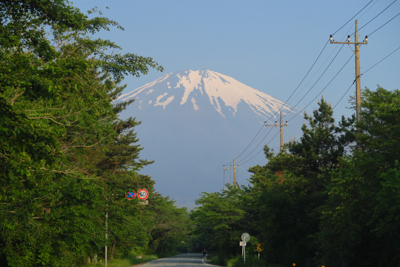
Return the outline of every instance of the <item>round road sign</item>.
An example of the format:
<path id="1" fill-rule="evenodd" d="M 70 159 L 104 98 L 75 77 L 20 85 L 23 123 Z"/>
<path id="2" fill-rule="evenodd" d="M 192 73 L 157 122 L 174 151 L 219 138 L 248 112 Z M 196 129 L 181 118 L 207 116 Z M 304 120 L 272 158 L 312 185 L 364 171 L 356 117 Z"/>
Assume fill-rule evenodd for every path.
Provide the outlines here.
<path id="1" fill-rule="evenodd" d="M 248 233 L 244 233 L 241 235 L 241 239 L 245 242 L 248 242 L 250 239 L 250 235 Z"/>
<path id="2" fill-rule="evenodd" d="M 135 191 L 131 191 L 133 192 L 128 192 L 128 194 L 126 196 L 127 199 L 130 200 L 134 199 L 136 196 L 136 195 Z"/>
<path id="3" fill-rule="evenodd" d="M 144 200 L 148 198 L 149 194 L 147 190 L 145 189 L 140 189 L 138 192 L 138 198 L 142 200 Z"/>

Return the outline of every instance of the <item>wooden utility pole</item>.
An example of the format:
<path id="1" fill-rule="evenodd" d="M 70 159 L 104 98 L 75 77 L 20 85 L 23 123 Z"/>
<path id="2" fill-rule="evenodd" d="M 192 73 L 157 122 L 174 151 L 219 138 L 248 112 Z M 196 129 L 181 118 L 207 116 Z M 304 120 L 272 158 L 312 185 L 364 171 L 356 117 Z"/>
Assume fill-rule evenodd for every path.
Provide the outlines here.
<path id="1" fill-rule="evenodd" d="M 357 19 L 355 22 L 355 42 L 350 42 L 350 35 L 348 35 L 348 37 L 347 42 L 335 42 L 331 34 L 330 39 L 330 43 L 333 44 L 354 44 L 355 46 L 354 55 L 355 53 L 355 66 L 356 74 L 355 72 L 356 92 L 356 113 L 357 121 L 360 122 L 361 120 L 361 94 L 360 73 L 360 62 L 359 45 L 362 44 L 368 44 L 368 36 L 365 36 L 365 38 L 363 42 L 359 42 L 358 23 Z M 362 148 L 358 142 L 358 148 L 360 152 L 362 152 Z"/>
<path id="2" fill-rule="evenodd" d="M 233 176 L 234 180 L 233 184 L 235 185 L 237 184 L 236 179 L 236 169 L 240 168 L 239 167 L 239 166 L 235 164 L 235 158 L 233 161 L 233 168 L 231 164 L 229 168 L 224 167 L 226 166 L 224 165 L 223 164 L 223 169 L 224 171 L 229 169 L 233 169 Z"/>
<path id="3" fill-rule="evenodd" d="M 234 185 L 236 185 L 236 170 L 235 165 L 236 167 L 235 163 L 235 159 L 233 159 L 233 171 Z"/>
<path id="4" fill-rule="evenodd" d="M 280 112 L 280 125 L 277 124 L 277 122 L 276 120 L 274 125 L 267 125 L 266 120 L 264 126 L 267 127 L 275 127 L 279 126 L 280 128 L 280 148 L 282 152 L 283 150 L 283 128 L 284 126 L 288 126 L 288 124 L 287 120 L 285 124 L 283 124 L 282 117 L 282 112 Z"/>

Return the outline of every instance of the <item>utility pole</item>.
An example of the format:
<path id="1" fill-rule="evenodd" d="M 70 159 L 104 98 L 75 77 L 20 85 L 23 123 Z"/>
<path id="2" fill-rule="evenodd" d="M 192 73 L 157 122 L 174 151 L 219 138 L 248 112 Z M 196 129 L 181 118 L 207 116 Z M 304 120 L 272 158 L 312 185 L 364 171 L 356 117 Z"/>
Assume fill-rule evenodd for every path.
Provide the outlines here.
<path id="1" fill-rule="evenodd" d="M 368 44 L 368 36 L 365 36 L 365 38 L 363 42 L 359 42 L 358 23 L 357 19 L 355 22 L 355 42 L 350 42 L 350 35 L 348 35 L 348 37 L 347 42 L 335 42 L 333 39 L 332 35 L 330 35 L 330 43 L 333 44 L 354 44 L 355 46 L 354 55 L 355 53 L 355 66 L 356 74 L 355 72 L 356 92 L 356 113 L 357 121 L 360 122 L 361 120 L 361 94 L 360 73 L 360 62 L 359 45 L 362 44 Z M 358 142 L 358 150 L 362 153 L 362 149 L 359 143 Z"/>
<path id="2" fill-rule="evenodd" d="M 235 160 L 234 158 L 233 160 L 233 173 L 234 181 L 234 185 L 236 185 L 236 170 L 235 165 L 236 167 Z"/>
<path id="3" fill-rule="evenodd" d="M 108 233 L 108 198 L 106 195 L 106 212 L 105 229 L 105 267 L 107 267 L 108 261 L 108 249 L 107 245 Z M 111 194 L 111 196 L 124 196 L 124 194 Z"/>
<path id="4" fill-rule="evenodd" d="M 279 126 L 280 128 L 280 148 L 282 152 L 283 150 L 283 128 L 284 126 L 288 126 L 288 124 L 287 120 L 285 124 L 283 124 L 282 117 L 282 112 L 280 112 L 280 125 L 277 124 L 277 122 L 276 120 L 274 125 L 267 125 L 267 124 L 266 120 L 264 126 L 267 127 L 275 127 Z"/>
<path id="5" fill-rule="evenodd" d="M 239 167 L 240 166 L 235 164 L 235 158 L 233 161 L 233 168 L 231 164 L 229 168 L 224 167 L 226 166 L 224 165 L 223 164 L 223 169 L 224 171 L 229 169 L 233 169 L 234 182 L 232 183 L 235 185 L 237 184 L 236 179 L 236 171 Z"/>

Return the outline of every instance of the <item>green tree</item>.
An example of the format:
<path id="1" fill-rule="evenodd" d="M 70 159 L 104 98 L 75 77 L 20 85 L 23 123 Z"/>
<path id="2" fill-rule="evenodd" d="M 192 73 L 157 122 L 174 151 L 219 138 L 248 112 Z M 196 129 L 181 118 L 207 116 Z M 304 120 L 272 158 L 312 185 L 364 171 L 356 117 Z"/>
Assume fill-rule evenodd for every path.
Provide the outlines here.
<path id="1" fill-rule="evenodd" d="M 361 132 L 356 136 L 363 147 L 363 152 L 354 151 L 353 155 L 341 160 L 341 168 L 339 172 L 333 174 L 329 191 L 329 198 L 326 204 L 322 209 L 323 214 L 319 236 L 319 240 L 325 249 L 324 254 L 321 258 L 327 262 L 334 263 L 334 258 L 348 258 L 353 266 L 386 266 L 395 265 L 399 258 L 399 248 L 397 240 L 399 239 L 399 222 L 398 213 L 399 203 L 398 198 L 399 194 L 398 165 L 399 152 L 397 148 L 399 143 L 399 107 L 400 95 L 398 90 L 388 91 L 379 87 L 375 92 L 365 89 L 362 107 L 362 120 L 357 125 Z"/>
<path id="2" fill-rule="evenodd" d="M 132 54 L 107 54 L 107 49 L 119 49 L 114 43 L 106 40 L 88 38 L 89 35 L 119 24 L 102 17 L 95 17 L 91 19 L 72 6 L 68 1 L 59 0 L 49 1 L 28 0 L 23 2 L 10 0 L 0 2 L 0 170 L 0 213 L 0 261 L 2 266 L 78 266 L 90 255 L 97 253 L 104 242 L 103 237 L 105 194 L 103 179 L 107 179 L 108 172 L 93 168 L 93 161 L 88 159 L 89 153 L 98 159 L 106 158 L 105 153 L 113 154 L 109 145 L 118 138 L 118 129 L 130 129 L 134 123 L 131 119 L 124 128 L 117 125 L 121 123 L 117 118 L 117 112 L 124 104 L 113 106 L 112 101 L 123 89 L 119 84 L 127 73 L 134 75 L 146 74 L 149 68 L 163 69 L 150 59 Z M 126 153 L 133 153 L 123 166 L 127 168 L 146 164 L 146 160 L 137 162 L 139 148 L 134 145 L 125 148 Z M 125 171 L 125 177 L 139 177 L 131 171 Z M 153 184 L 148 178 L 144 178 L 140 185 Z"/>
<path id="3" fill-rule="evenodd" d="M 198 207 L 191 211 L 190 216 L 192 222 L 195 227 L 193 231 L 193 244 L 194 250 L 201 251 L 204 247 L 209 251 L 217 252 L 221 258 L 227 258 L 228 256 L 240 253 L 239 241 L 242 233 L 248 230 L 247 226 L 249 223 L 245 217 L 245 211 L 242 205 L 245 202 L 241 199 L 245 196 L 245 188 L 241 188 L 235 185 L 228 185 L 226 189 L 213 193 L 202 193 L 201 197 L 195 201 Z"/>
<path id="4" fill-rule="evenodd" d="M 316 241 L 320 219 L 320 208 L 327 199 L 327 187 L 331 181 L 329 173 L 336 172 L 340 167 L 340 158 L 346 155 L 351 149 L 354 144 L 354 130 L 352 126 L 355 117 L 348 119 L 342 118 L 338 126 L 335 125 L 331 106 L 321 98 L 318 109 L 314 111 L 312 117 L 305 114 L 304 118 L 308 121 L 309 128 L 305 123 L 302 128 L 303 134 L 299 141 L 292 141 L 285 145 L 285 150 L 275 156 L 267 147 L 265 150 L 268 161 L 267 165 L 250 168 L 250 171 L 254 173 L 251 182 L 255 191 L 260 193 L 256 198 L 255 209 L 259 211 L 258 219 L 256 218 L 256 225 L 259 237 L 265 244 L 265 253 L 268 260 L 275 263 L 286 264 L 293 262 L 304 262 L 305 258 L 315 256 L 319 249 L 319 245 Z"/>

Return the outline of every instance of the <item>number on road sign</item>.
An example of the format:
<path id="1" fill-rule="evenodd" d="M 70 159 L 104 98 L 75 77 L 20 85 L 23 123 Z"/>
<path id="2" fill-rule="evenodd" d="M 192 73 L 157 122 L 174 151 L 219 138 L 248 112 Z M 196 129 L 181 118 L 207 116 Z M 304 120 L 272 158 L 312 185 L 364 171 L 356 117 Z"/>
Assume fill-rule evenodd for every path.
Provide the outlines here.
<path id="1" fill-rule="evenodd" d="M 140 189 L 138 192 L 138 198 L 142 200 L 146 200 L 148 198 L 149 194 L 147 190 L 145 189 Z"/>

